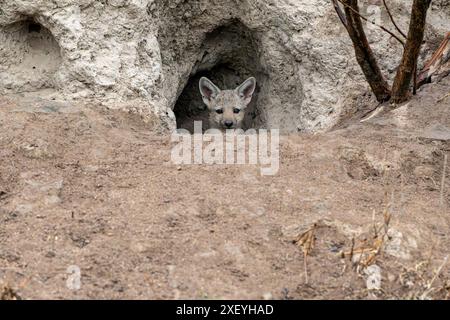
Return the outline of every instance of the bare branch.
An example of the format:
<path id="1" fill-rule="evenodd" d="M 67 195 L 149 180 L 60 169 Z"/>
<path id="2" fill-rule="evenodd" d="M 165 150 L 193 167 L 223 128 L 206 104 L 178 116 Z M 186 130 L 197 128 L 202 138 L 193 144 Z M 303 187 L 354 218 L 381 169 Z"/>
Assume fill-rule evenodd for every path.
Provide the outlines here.
<path id="1" fill-rule="evenodd" d="M 344 5 L 347 24 L 347 31 L 353 43 L 356 58 L 374 94 L 379 102 L 384 102 L 390 100 L 391 94 L 388 84 L 383 75 L 367 39 L 359 12 L 358 0 L 344 0 L 345 1 Z M 337 0 L 341 2 L 342 0 Z"/>
<path id="2" fill-rule="evenodd" d="M 384 7 L 385 7 L 389 16 L 391 21 L 397 30 L 405 39 L 407 38 L 406 34 L 402 31 L 396 23 L 390 10 L 386 2 L 386 0 L 383 0 Z"/>
<path id="3" fill-rule="evenodd" d="M 402 103 L 408 99 L 408 94 L 410 89 L 411 81 L 414 77 L 417 67 L 417 62 L 421 47 L 424 37 L 427 13 L 432 0 L 413 0 L 411 18 L 407 40 L 401 63 L 397 71 L 392 90 L 392 96 L 394 103 Z"/>
<path id="4" fill-rule="evenodd" d="M 405 42 L 396 35 L 394 33 L 383 26 L 379 25 L 373 21 L 371 21 L 367 18 L 362 15 L 356 10 L 350 6 L 349 6 L 341 0 L 337 0 L 347 8 L 352 11 L 361 18 L 367 22 L 368 22 L 376 26 L 389 34 L 401 43 L 404 48 L 405 46 Z"/>
<path id="5" fill-rule="evenodd" d="M 439 67 L 439 65 L 444 63 L 444 53 L 446 50 L 450 50 L 450 32 L 448 32 L 438 49 L 434 53 L 430 60 L 426 63 L 424 67 L 420 73 L 418 79 L 418 85 L 419 87 L 426 83 L 427 81 Z"/>

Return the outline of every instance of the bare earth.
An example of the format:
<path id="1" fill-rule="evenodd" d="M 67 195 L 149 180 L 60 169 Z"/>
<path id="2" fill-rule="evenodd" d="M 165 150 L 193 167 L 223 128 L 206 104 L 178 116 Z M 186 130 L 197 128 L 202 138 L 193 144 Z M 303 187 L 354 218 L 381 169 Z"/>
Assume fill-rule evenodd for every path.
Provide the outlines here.
<path id="1" fill-rule="evenodd" d="M 442 185 L 444 154 L 450 155 L 450 97 L 444 98 L 450 88 L 450 77 L 440 83 L 426 87 L 407 105 L 379 115 L 364 123 L 354 120 L 330 133 L 281 137 L 281 171 L 274 177 L 261 177 L 258 166 L 177 166 L 170 163 L 170 136 L 158 134 L 137 115 L 94 106 L 82 106 L 35 98 L 1 97 L 0 102 L 0 292 L 1 298 L 46 299 L 130 299 L 263 299 L 450 298 L 450 272 L 445 260 L 450 252 L 450 168 Z M 381 289 L 367 290 L 367 266 L 376 264 L 381 270 Z M 78 291 L 68 288 L 70 266 L 78 266 L 81 272 L 81 286 Z"/>

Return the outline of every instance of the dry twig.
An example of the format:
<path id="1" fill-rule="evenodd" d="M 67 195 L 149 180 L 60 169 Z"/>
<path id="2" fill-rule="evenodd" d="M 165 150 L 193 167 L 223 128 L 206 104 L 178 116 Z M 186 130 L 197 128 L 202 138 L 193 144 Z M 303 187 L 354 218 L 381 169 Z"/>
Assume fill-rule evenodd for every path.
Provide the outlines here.
<path id="1" fill-rule="evenodd" d="M 386 0 L 383 0 L 384 7 L 385 7 L 388 14 L 390 18 L 390 19 L 394 26 L 401 35 L 402 35 L 406 40 L 407 38 L 406 34 L 402 31 L 396 23 L 390 10 L 388 6 L 387 5 Z"/>
<path id="2" fill-rule="evenodd" d="M 383 26 L 378 24 L 373 21 L 370 20 L 366 17 L 362 15 L 356 10 L 350 6 L 346 4 L 341 0 L 336 0 L 338 1 L 344 6 L 346 7 L 357 15 L 362 19 L 376 26 L 389 34 L 399 42 L 401 43 L 404 48 L 406 43 L 391 31 Z"/>
<path id="3" fill-rule="evenodd" d="M 317 226 L 316 222 L 312 227 L 303 233 L 298 237 L 293 242 L 301 248 L 304 255 L 304 260 L 305 278 L 305 282 L 308 283 L 307 257 L 310 254 L 314 247 L 315 243 L 315 234 L 314 236 Z"/>

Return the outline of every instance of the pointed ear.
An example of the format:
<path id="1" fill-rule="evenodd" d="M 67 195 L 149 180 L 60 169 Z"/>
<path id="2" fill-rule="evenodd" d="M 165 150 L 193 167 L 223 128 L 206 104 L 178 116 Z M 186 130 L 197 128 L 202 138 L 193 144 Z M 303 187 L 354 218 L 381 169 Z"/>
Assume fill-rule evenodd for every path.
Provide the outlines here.
<path id="1" fill-rule="evenodd" d="M 211 101 L 220 93 L 220 89 L 213 83 L 208 79 L 206 77 L 202 77 L 199 82 L 199 89 L 203 99 L 204 103 L 209 107 Z"/>
<path id="2" fill-rule="evenodd" d="M 249 104 L 252 98 L 254 92 L 256 88 L 256 78 L 252 77 L 248 79 L 237 88 L 236 87 L 236 91 L 239 96 L 244 102 L 247 106 Z"/>

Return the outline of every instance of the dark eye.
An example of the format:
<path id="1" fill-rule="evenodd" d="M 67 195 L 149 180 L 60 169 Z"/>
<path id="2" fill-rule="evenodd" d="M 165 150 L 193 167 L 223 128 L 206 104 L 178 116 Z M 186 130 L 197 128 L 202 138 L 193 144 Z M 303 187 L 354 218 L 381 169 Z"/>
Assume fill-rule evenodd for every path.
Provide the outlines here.
<path id="1" fill-rule="evenodd" d="M 223 109 L 217 109 L 215 110 L 217 114 L 223 114 Z"/>
<path id="2" fill-rule="evenodd" d="M 233 112 L 236 114 L 240 113 L 241 110 L 239 108 L 235 108 L 234 107 Z"/>

